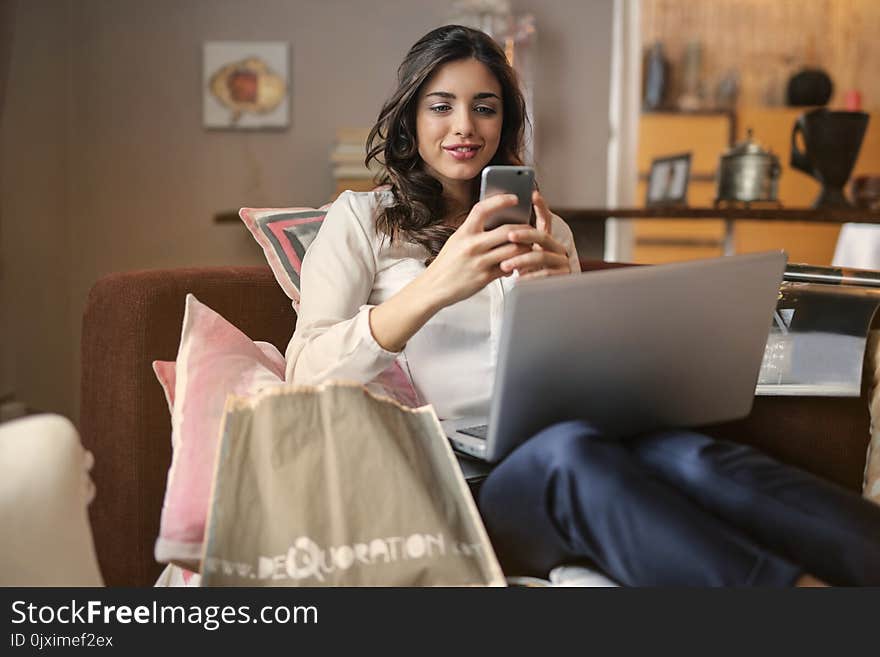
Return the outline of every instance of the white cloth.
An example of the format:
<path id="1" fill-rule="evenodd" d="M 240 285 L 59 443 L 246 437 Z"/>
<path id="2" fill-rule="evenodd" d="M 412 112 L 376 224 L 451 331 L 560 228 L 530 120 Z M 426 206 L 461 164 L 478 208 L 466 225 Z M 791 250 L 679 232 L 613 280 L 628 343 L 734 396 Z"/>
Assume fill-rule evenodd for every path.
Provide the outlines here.
<path id="1" fill-rule="evenodd" d="M 506 581 L 509 586 L 532 587 L 618 587 L 618 584 L 597 570 L 577 565 L 561 565 L 551 570 L 547 579 L 528 576 L 507 576 Z"/>
<path id="2" fill-rule="evenodd" d="M 185 570 L 173 564 L 168 564 L 162 572 L 155 583 L 154 587 L 198 587 L 202 584 L 200 574 Z"/>
<path id="3" fill-rule="evenodd" d="M 563 587 L 616 587 L 620 585 L 607 577 L 599 571 L 586 567 L 573 565 L 565 565 L 554 568 L 549 574 L 549 579 L 552 586 Z"/>
<path id="4" fill-rule="evenodd" d="M 88 472 L 93 464 L 93 456 L 82 447 L 78 433 L 70 421 L 58 415 L 40 414 L 10 421 L 0 425 L 0 540 L 0 586 L 102 586 L 103 582 L 96 556 L 87 507 L 96 492 Z"/>
<path id="5" fill-rule="evenodd" d="M 440 419 L 474 415 L 487 415 L 495 369 L 505 293 L 516 283 L 514 275 L 494 281 L 472 297 L 441 310 L 411 338 L 400 354 L 384 350 L 371 335 L 368 316 L 370 308 L 383 303 L 425 270 L 426 249 L 416 244 L 405 242 L 391 244 L 388 237 L 376 232 L 375 221 L 378 211 L 394 199 L 390 192 L 344 192 L 332 205 L 316 238 L 305 255 L 301 276 L 301 304 L 295 332 L 286 350 L 288 382 L 310 384 L 332 379 L 353 380 L 365 384 L 397 360 L 409 376 L 422 401 L 433 404 Z M 550 233 L 567 248 L 573 272 L 580 269 L 571 230 L 560 217 L 554 215 Z"/>
<path id="6" fill-rule="evenodd" d="M 844 223 L 841 228 L 832 262 L 833 266 L 869 270 L 880 270 L 880 224 L 866 224 Z"/>

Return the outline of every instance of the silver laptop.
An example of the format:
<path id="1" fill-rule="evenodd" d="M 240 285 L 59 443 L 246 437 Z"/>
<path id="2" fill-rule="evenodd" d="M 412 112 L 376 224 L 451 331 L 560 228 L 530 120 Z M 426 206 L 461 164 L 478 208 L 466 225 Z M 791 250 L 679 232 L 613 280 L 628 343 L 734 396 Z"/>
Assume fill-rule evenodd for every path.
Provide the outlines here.
<path id="1" fill-rule="evenodd" d="M 497 462 L 538 431 L 558 421 L 586 418 L 609 436 L 624 437 L 658 429 L 696 426 L 745 417 L 751 409 L 764 350 L 786 262 L 785 252 L 780 251 L 653 266 L 621 268 L 519 283 L 507 297 L 489 418 L 461 418 L 441 423 L 456 450 L 483 461 Z"/>

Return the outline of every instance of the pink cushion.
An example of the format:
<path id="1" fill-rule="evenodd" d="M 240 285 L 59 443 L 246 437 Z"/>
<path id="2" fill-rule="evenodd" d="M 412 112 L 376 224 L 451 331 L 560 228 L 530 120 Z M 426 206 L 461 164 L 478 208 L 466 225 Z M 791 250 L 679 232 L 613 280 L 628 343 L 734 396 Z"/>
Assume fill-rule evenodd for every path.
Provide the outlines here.
<path id="1" fill-rule="evenodd" d="M 161 516 L 160 533 L 155 549 L 156 560 L 165 563 L 172 562 L 187 568 L 196 569 L 201 558 L 203 537 L 210 498 L 218 436 L 227 394 L 249 395 L 269 386 L 283 383 L 285 364 L 282 354 L 269 343 L 256 343 L 189 293 L 186 302 L 181 341 L 174 365 L 157 361 L 154 366 L 172 410 L 172 442 L 174 449 Z"/>
<path id="2" fill-rule="evenodd" d="M 175 374 L 176 365 L 174 361 L 157 361 L 152 362 L 154 372 L 163 390 L 169 410 L 173 415 L 174 398 Z"/>

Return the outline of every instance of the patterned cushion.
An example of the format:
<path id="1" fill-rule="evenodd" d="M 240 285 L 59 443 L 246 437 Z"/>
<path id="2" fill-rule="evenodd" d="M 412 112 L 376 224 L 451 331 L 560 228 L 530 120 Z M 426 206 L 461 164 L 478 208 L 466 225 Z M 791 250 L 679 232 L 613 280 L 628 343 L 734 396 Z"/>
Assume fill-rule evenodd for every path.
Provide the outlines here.
<path id="1" fill-rule="evenodd" d="M 294 308 L 298 309 L 300 298 L 300 272 L 305 253 L 317 234 L 330 205 L 326 205 L 319 208 L 242 208 L 238 214 L 262 248 L 268 263 L 277 281 L 287 296 L 292 300 Z"/>

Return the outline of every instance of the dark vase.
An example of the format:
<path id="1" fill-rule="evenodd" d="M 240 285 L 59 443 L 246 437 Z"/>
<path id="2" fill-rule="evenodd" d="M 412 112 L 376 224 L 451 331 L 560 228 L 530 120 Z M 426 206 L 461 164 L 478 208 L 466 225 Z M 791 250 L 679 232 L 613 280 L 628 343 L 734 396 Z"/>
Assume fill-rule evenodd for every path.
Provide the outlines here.
<path id="1" fill-rule="evenodd" d="M 791 139 L 791 165 L 817 179 L 822 185 L 822 191 L 812 207 L 851 207 L 842 190 L 849 178 L 858 156 L 870 116 L 862 112 L 830 111 L 822 107 L 800 115 L 794 126 Z M 802 151 L 798 147 L 797 136 L 800 132 L 806 150 Z"/>
<path id="2" fill-rule="evenodd" d="M 662 43 L 656 41 L 647 54 L 644 64 L 643 104 L 645 109 L 654 110 L 662 108 L 664 104 L 669 78 L 669 63 L 664 54 Z"/>
<path id="3" fill-rule="evenodd" d="M 830 77 L 824 71 L 816 69 L 804 69 L 792 76 L 788 83 L 786 93 L 786 101 L 788 106 L 822 106 L 828 104 L 833 92 L 833 85 Z"/>

